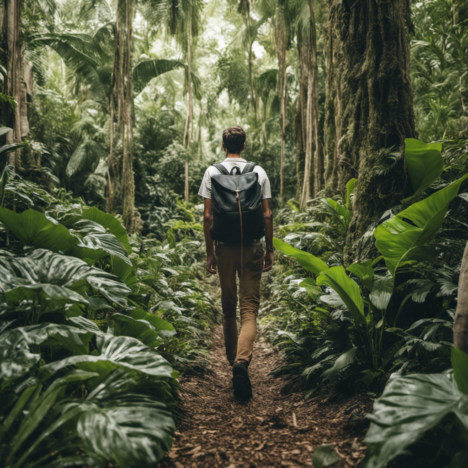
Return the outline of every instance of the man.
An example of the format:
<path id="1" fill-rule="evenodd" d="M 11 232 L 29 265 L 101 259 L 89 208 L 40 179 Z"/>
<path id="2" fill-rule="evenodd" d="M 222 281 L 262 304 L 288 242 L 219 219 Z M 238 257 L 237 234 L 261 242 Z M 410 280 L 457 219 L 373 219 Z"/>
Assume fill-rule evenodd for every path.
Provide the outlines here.
<path id="1" fill-rule="evenodd" d="M 271 192 L 270 183 L 266 173 L 262 168 L 241 158 L 241 154 L 245 147 L 246 134 L 241 127 L 234 127 L 224 130 L 222 147 L 226 154 L 226 159 L 219 165 L 213 165 L 206 170 L 199 192 L 200 196 L 204 197 L 204 231 L 207 255 L 206 269 L 211 274 L 219 273 L 223 314 L 223 330 L 227 359 L 233 367 L 233 382 L 235 395 L 242 398 L 250 398 L 252 393 L 248 370 L 252 355 L 253 346 L 256 335 L 256 321 L 259 307 L 261 274 L 271 269 L 273 264 L 273 218 L 270 206 Z M 258 194 L 259 209 L 254 216 L 242 212 L 241 201 L 245 202 L 246 193 L 239 195 L 240 190 L 231 190 L 235 210 L 235 191 L 241 215 L 233 211 L 240 223 L 240 235 L 230 242 L 216 242 L 216 257 L 214 252 L 213 231 L 213 206 L 216 206 L 215 214 L 220 217 L 219 210 L 223 205 L 212 199 L 212 189 L 220 186 L 218 182 L 223 172 L 227 183 L 233 184 L 236 179 L 230 174 L 240 175 L 243 171 L 251 172 L 248 177 Z M 261 226 L 260 237 L 265 233 L 266 251 L 264 256 L 261 238 L 246 241 L 242 236 L 257 223 Z M 238 338 L 236 315 L 237 297 L 236 272 L 240 279 L 239 297 L 240 301 L 241 330 Z M 232 238 L 234 230 L 226 223 L 218 221 L 217 231 L 226 227 L 232 232 L 224 233 Z M 244 209 L 253 204 L 248 199 Z M 223 237 L 216 234 L 217 239 Z"/>

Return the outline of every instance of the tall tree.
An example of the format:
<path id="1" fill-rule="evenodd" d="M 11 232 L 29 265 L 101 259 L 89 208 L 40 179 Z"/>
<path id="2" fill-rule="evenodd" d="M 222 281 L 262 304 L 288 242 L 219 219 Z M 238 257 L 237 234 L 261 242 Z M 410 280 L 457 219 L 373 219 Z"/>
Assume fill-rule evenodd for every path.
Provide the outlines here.
<path id="1" fill-rule="evenodd" d="M 194 50 L 201 26 L 201 15 L 204 5 L 203 0 L 144 0 L 146 7 L 146 14 L 156 20 L 164 23 L 168 32 L 175 37 L 185 56 L 186 62 L 186 68 L 187 112 L 184 132 L 183 143 L 185 150 L 185 172 L 184 195 L 185 201 L 189 201 L 189 180 L 188 176 L 189 162 L 189 151 L 191 128 L 193 116 L 193 100 L 194 96 L 193 69 L 193 64 Z"/>
<path id="2" fill-rule="evenodd" d="M 118 0 L 117 5 L 116 38 L 116 53 L 115 58 L 117 62 L 115 83 L 119 115 L 118 118 L 122 148 L 122 213 L 127 230 L 132 233 L 136 231 L 135 202 L 135 191 L 133 165 L 133 136 L 134 114 L 132 75 L 132 44 L 134 5 L 134 0 Z"/>
<path id="3" fill-rule="evenodd" d="M 307 2 L 308 4 L 309 15 L 303 30 L 303 45 L 301 57 L 301 82 L 307 80 L 305 106 L 305 116 L 302 120 L 305 125 L 305 151 L 304 174 L 300 202 L 301 209 L 303 209 L 307 201 L 319 191 L 323 188 L 324 172 L 323 150 L 321 140 L 319 134 L 319 122 L 318 91 L 317 40 L 314 8 L 311 0 Z M 302 78 L 303 74 L 306 78 Z"/>
<path id="4" fill-rule="evenodd" d="M 327 40 L 327 46 L 333 50 L 326 55 L 333 59 L 331 66 L 334 74 L 335 98 L 334 103 L 335 135 L 329 135 L 335 142 L 337 188 L 343 191 L 348 180 L 358 175 L 355 209 L 349 232 L 348 247 L 362 236 L 367 227 L 385 210 L 399 202 L 407 194 L 408 186 L 402 154 L 397 159 L 387 156 L 393 151 L 401 149 L 405 138 L 415 136 L 412 89 L 410 79 L 410 59 L 407 36 L 407 27 L 411 28 L 410 0 L 370 0 L 366 2 L 357 2 L 350 0 L 334 0 L 330 2 L 330 18 L 329 33 L 333 36 Z M 375 171 L 376 161 L 386 166 L 384 171 Z"/>
<path id="5" fill-rule="evenodd" d="M 283 1 L 278 0 L 274 18 L 276 45 L 276 50 L 278 62 L 278 94 L 280 105 L 281 150 L 280 161 L 280 206 L 284 202 L 283 198 L 284 188 L 284 163 L 285 141 L 287 114 L 287 76 L 286 72 L 287 68 L 287 48 L 288 34 L 287 30 L 285 6 Z"/>
<path id="6" fill-rule="evenodd" d="M 20 143 L 22 134 L 21 125 L 21 100 L 22 90 L 21 75 L 22 53 L 21 28 L 21 14 L 22 0 L 4 0 L 3 5 L 3 49 L 6 57 L 6 74 L 4 86 L 4 93 L 15 101 L 8 103 L 6 125 L 14 130 L 7 134 L 7 143 Z M 17 170 L 21 167 L 20 149 L 10 153 L 9 160 L 9 164 Z"/>

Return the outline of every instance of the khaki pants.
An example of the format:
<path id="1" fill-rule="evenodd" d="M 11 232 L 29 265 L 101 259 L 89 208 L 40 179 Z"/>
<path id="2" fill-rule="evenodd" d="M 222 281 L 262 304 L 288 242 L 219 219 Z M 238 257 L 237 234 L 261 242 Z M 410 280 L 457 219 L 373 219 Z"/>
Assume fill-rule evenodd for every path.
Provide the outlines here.
<path id="1" fill-rule="evenodd" d="M 236 315 L 237 297 L 237 287 L 236 276 L 241 277 L 241 246 L 230 244 L 218 244 L 216 252 L 221 289 L 221 294 L 223 314 L 223 329 L 227 359 L 231 364 L 243 362 L 247 365 L 251 362 L 253 346 L 256 334 L 256 322 L 260 300 L 260 287 L 263 264 L 263 247 L 261 243 L 245 245 L 243 251 L 244 260 L 244 267 L 243 276 L 240 282 L 239 300 L 240 304 L 241 326 L 240 334 L 238 338 Z"/>

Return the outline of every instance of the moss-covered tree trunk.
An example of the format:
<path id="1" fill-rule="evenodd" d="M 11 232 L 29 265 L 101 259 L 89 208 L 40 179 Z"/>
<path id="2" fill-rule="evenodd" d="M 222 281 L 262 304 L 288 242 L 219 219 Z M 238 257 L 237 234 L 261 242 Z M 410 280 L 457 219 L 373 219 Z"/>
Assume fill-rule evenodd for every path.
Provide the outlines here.
<path id="1" fill-rule="evenodd" d="M 297 181 L 296 196 L 297 200 L 301 200 L 302 196 L 303 185 L 306 153 L 305 154 L 306 142 L 307 120 L 306 121 L 307 99 L 308 71 L 307 63 L 309 52 L 309 43 L 301 28 L 299 28 L 298 35 L 298 52 L 300 69 L 299 92 L 296 103 L 295 125 L 296 141 L 296 173 Z"/>
<path id="2" fill-rule="evenodd" d="M 337 185 L 337 172 L 336 168 L 337 158 L 337 141 L 341 139 L 340 110 L 340 105 L 341 101 L 339 97 L 340 84 L 338 80 L 339 76 L 335 73 L 334 46 L 334 31 L 332 22 L 334 15 L 334 5 L 336 0 L 328 0 L 328 14 L 324 29 L 325 48 L 324 52 L 326 76 L 325 118 L 325 152 L 326 160 L 324 180 L 327 190 L 332 194 Z"/>
<path id="3" fill-rule="evenodd" d="M 317 40 L 315 19 L 315 15 L 312 0 L 308 0 L 310 15 L 310 61 L 309 84 L 311 88 L 309 99 L 310 99 L 310 113 L 308 123 L 308 134 L 311 141 L 308 146 L 313 146 L 312 151 L 314 152 L 313 161 L 313 189 L 311 192 L 315 196 L 323 188 L 324 178 L 324 156 L 322 142 L 319 133 L 319 118 L 318 95 L 318 76 L 317 53 Z"/>
<path id="4" fill-rule="evenodd" d="M 21 8 L 22 0 L 4 0 L 3 5 L 3 49 L 6 61 L 6 76 L 4 82 L 4 94 L 15 100 L 15 105 L 6 104 L 6 125 L 14 130 L 7 134 L 7 143 L 20 143 L 22 134 L 21 125 L 21 113 L 22 91 L 21 73 L 22 55 L 21 32 Z M 19 149 L 9 154 L 9 164 L 14 167 L 15 171 L 21 168 L 21 150 Z"/>
<path id="5" fill-rule="evenodd" d="M 117 93 L 119 116 L 119 122 L 120 136 L 122 143 L 122 212 L 126 228 L 128 232 L 132 233 L 137 230 L 136 222 L 135 203 L 135 191 L 133 165 L 133 127 L 134 121 L 132 77 L 131 71 L 132 31 L 134 8 L 133 0 L 120 1 L 118 15 L 121 15 L 120 27 L 121 31 L 121 42 L 117 84 Z"/>
<path id="6" fill-rule="evenodd" d="M 190 21 L 187 21 L 187 29 L 186 33 L 187 47 L 187 88 L 188 92 L 187 95 L 187 113 L 184 136 L 185 160 L 185 173 L 184 194 L 184 198 L 187 203 L 189 200 L 189 171 L 188 150 L 190 143 L 190 130 L 193 112 L 193 94 L 192 71 L 192 26 Z"/>
<path id="7" fill-rule="evenodd" d="M 410 78 L 410 57 L 406 30 L 411 27 L 410 10 L 410 0 L 335 0 L 330 3 L 330 32 L 332 36 L 328 40 L 328 49 L 332 43 L 333 65 L 333 80 L 335 89 L 335 148 L 337 189 L 344 192 L 347 181 L 358 174 L 354 212 L 348 237 L 348 251 L 352 250 L 352 244 L 360 238 L 371 222 L 375 221 L 385 210 L 399 202 L 408 192 L 408 183 L 402 156 L 382 174 L 378 175 L 374 170 L 376 161 L 385 149 L 401 150 L 405 138 L 415 136 L 412 92 Z M 330 155 L 331 149 L 327 146 Z"/>
<path id="8" fill-rule="evenodd" d="M 287 86 L 286 73 L 287 65 L 286 61 L 287 35 L 285 20 L 283 7 L 278 5 L 275 18 L 276 49 L 278 61 L 278 94 L 280 105 L 280 121 L 281 145 L 280 168 L 280 205 L 283 205 L 284 191 L 284 163 L 285 139 L 287 114 Z"/>
<path id="9" fill-rule="evenodd" d="M 300 203 L 301 209 L 304 209 L 307 202 L 314 195 L 323 188 L 324 172 L 323 150 L 319 132 L 318 88 L 317 47 L 315 19 L 315 14 L 311 0 L 309 3 L 310 19 L 304 40 L 307 45 L 305 64 L 307 79 L 306 120 L 306 137 L 304 175 L 302 194 Z"/>

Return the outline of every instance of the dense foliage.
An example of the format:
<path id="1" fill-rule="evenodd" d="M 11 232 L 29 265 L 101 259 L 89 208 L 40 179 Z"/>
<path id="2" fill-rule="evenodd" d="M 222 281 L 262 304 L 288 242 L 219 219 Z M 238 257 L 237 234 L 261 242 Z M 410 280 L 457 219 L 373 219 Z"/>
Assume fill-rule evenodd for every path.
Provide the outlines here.
<path id="1" fill-rule="evenodd" d="M 468 4 L 455 0 L 396 1 L 306 0 L 5 0 L 2 4 L 2 39 L 0 47 L 0 140 L 0 206 L 0 397 L 0 465 L 7 467 L 60 466 L 155 466 L 170 446 L 178 412 L 178 373 L 198 373 L 206 369 L 209 332 L 218 315 L 200 264 L 204 259 L 198 190 L 206 167 L 224 158 L 220 138 L 223 128 L 241 124 L 248 134 L 243 157 L 264 167 L 271 182 L 276 229 L 277 265 L 266 281 L 267 299 L 260 317 L 269 339 L 282 351 L 283 361 L 272 373 L 286 379 L 285 391 L 304 391 L 306 399 L 327 391 L 364 394 L 376 400 L 367 439 L 366 467 L 461 467 L 467 463 L 468 418 L 466 354 L 452 346 L 462 254 L 468 239 L 468 116 Z M 327 445 L 317 450 L 315 459 L 338 456 Z"/>
<path id="2" fill-rule="evenodd" d="M 443 372 L 451 368 L 452 332 L 461 262 L 467 238 L 465 227 L 468 220 L 465 188 L 467 140 L 446 141 L 442 157 L 440 143 L 426 144 L 418 140 L 407 139 L 405 156 L 414 191 L 413 195 L 382 215 L 381 219 L 369 228 L 358 246 L 355 261 L 345 268 L 343 264 L 345 239 L 353 206 L 353 191 L 359 180 L 350 181 L 345 201 L 339 197 L 316 200 L 306 212 L 299 212 L 293 202 L 278 215 L 284 240 L 275 239 L 275 247 L 285 255 L 270 285 L 270 300 L 263 321 L 270 331 L 270 337 L 283 351 L 286 362 L 272 372 L 276 375 L 289 375 L 285 390 L 297 388 L 306 389 L 308 398 L 329 387 L 345 392 L 366 392 L 376 396 L 392 375 L 383 395 L 376 403 L 370 431 L 366 439 L 369 449 L 365 467 L 384 466 L 392 459 L 397 466 L 414 466 L 416 458 L 420 466 L 457 466 L 466 456 L 466 445 L 462 437 L 451 440 L 456 430 L 466 431 L 466 387 L 458 386 L 443 373 L 417 377 L 413 374 Z M 441 431 L 444 418 L 456 406 L 461 413 L 450 432 L 451 445 L 430 449 L 434 435 L 426 437 L 426 432 Z M 460 361 L 452 360 L 462 374 L 468 356 L 454 348 Z M 418 409 L 427 405 L 434 412 L 427 419 Z M 411 420 L 418 424 L 411 431 L 405 427 Z M 412 401 L 400 398 L 404 394 L 411 395 Z M 441 399 L 438 406 L 427 398 Z M 400 439 L 402 431 L 405 435 L 405 444 Z M 453 401 L 447 402 L 448 395 L 453 395 Z"/>
<path id="3" fill-rule="evenodd" d="M 110 462 L 123 466 L 154 466 L 171 446 L 177 411 L 177 378 L 180 373 L 201 372 L 207 364 L 207 331 L 217 318 L 217 310 L 212 299 L 199 283 L 198 261 L 201 257 L 200 242 L 195 235 L 199 228 L 199 224 L 177 221 L 177 209 L 170 217 L 173 222 L 158 227 L 166 232 L 165 240 L 129 236 L 118 219 L 84 203 L 63 190 L 51 193 L 7 170 L 3 163 L 1 181 L 0 284 L 0 394 L 3 402 L 0 417 L 0 461 L 6 467 L 47 465 L 62 466 L 106 466 Z M 185 210 L 185 217 L 193 217 L 193 212 Z"/>

